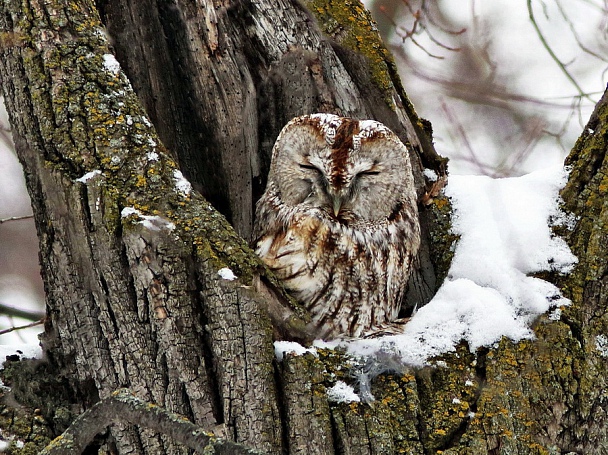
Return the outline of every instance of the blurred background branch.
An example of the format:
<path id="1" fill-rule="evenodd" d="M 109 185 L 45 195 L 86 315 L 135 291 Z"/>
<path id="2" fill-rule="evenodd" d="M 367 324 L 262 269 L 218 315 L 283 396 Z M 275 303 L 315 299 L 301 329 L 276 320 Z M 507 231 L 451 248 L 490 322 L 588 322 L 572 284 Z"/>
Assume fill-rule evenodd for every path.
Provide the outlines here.
<path id="1" fill-rule="evenodd" d="M 406 89 L 420 114 L 432 121 L 437 151 L 450 158 L 450 172 L 481 174 L 497 177 L 518 176 L 549 165 L 560 165 L 577 138 L 605 87 L 608 59 L 607 6 L 603 0 L 581 0 L 546 2 L 540 0 L 479 2 L 475 0 L 463 0 L 459 2 L 416 0 L 366 0 L 378 24 L 378 28 L 395 56 Z"/>
<path id="2" fill-rule="evenodd" d="M 45 315 L 44 311 L 36 310 L 31 310 L 16 308 L 10 305 L 0 302 L 0 314 L 9 317 L 14 317 L 23 319 L 31 321 L 38 321 L 42 319 Z"/>

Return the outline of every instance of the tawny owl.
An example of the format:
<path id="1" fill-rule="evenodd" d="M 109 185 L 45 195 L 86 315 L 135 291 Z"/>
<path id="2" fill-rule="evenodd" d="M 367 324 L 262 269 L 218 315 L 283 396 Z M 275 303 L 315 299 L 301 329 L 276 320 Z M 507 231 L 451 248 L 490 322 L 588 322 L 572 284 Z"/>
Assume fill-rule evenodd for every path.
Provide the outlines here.
<path id="1" fill-rule="evenodd" d="M 411 167 L 407 149 L 394 133 L 381 123 L 369 120 L 360 121 L 328 114 L 315 114 L 295 118 L 285 126 L 274 145 L 267 187 L 257 205 L 254 238 L 256 252 L 283 282 L 287 290 L 309 310 L 318 336 L 327 339 L 345 335 L 355 337 L 365 335 L 397 318 L 409 275 L 412 258 L 416 255 L 420 241 L 417 204 Z"/>

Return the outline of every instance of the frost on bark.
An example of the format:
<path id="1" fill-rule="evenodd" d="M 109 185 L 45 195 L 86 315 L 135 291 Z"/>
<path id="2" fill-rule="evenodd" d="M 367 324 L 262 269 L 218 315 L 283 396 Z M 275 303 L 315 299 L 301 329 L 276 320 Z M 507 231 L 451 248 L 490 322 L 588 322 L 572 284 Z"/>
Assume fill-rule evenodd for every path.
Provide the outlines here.
<path id="1" fill-rule="evenodd" d="M 434 154 L 430 140 L 404 94 L 388 54 L 358 2 L 312 0 L 304 4 L 298 1 L 126 1 L 8 0 L 0 4 L 0 76 L 19 157 L 24 166 L 37 225 L 48 315 L 42 342 L 49 364 L 70 391 L 72 411 L 81 412 L 124 386 L 144 401 L 152 402 L 226 438 L 267 453 L 554 453 L 605 448 L 603 377 L 605 373 L 605 320 L 600 248 L 563 284 L 574 303 L 558 322 L 541 319 L 537 325 L 538 340 L 514 344 L 505 339 L 497 348 L 470 353 L 465 345 L 424 370 L 381 375 L 370 385 L 375 402 L 343 404 L 329 402 L 325 391 L 339 379 L 354 384 L 353 375 L 359 368 L 339 352 L 319 350 L 319 355 L 287 356 L 280 364 L 274 360 L 273 337 L 304 336 L 305 315 L 291 305 L 247 245 L 255 196 L 262 191 L 272 145 L 281 127 L 293 116 L 320 111 L 383 121 L 410 145 L 420 197 L 425 191 L 421 164 L 444 173 L 445 162 Z M 576 190 L 564 190 L 566 205 L 582 218 L 570 238 L 584 258 L 588 240 L 602 246 L 601 183 L 606 122 L 598 121 L 571 159 Z M 411 284 L 410 301 L 426 302 L 437 286 L 434 272 L 445 273 L 448 238 L 439 236 L 433 226 L 445 226 L 449 208 L 442 200 L 421 211 L 426 235 L 419 266 Z M 167 437 L 123 422 L 116 424 L 96 443 L 119 453 L 183 453 L 188 451 Z M 568 192 L 591 199 L 580 206 L 567 197 Z M 590 142 L 596 143 L 590 164 L 583 164 Z M 591 198 L 599 206 L 585 218 L 580 211 L 592 208 Z M 237 276 L 235 281 L 218 272 L 227 268 Z M 49 407 L 44 416 L 51 420 L 59 407 Z M 195 186 L 192 191 L 183 180 L 177 166 Z"/>

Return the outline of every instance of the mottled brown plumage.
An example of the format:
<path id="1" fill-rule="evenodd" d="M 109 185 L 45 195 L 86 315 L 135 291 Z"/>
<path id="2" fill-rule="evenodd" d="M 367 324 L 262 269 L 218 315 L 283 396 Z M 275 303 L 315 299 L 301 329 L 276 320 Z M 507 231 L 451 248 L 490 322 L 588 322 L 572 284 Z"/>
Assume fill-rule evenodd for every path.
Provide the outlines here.
<path id="1" fill-rule="evenodd" d="M 376 121 L 360 121 L 328 114 L 315 114 L 296 118 L 287 124 L 275 143 L 266 191 L 257 204 L 254 234 L 256 251 L 268 265 L 283 281 L 285 286 L 310 312 L 319 337 L 328 339 L 345 335 L 355 337 L 367 335 L 383 328 L 397 317 L 409 275 L 412 258 L 416 255 L 420 241 L 418 214 L 411 167 L 407 150 L 395 134 Z"/>

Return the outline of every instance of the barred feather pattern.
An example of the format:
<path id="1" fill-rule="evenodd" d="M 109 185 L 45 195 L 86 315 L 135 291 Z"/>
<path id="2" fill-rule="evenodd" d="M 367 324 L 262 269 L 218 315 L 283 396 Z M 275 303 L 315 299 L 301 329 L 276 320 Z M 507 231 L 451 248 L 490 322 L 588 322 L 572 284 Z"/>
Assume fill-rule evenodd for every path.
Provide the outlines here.
<path id="1" fill-rule="evenodd" d="M 410 272 L 412 260 L 418 250 L 420 235 L 416 197 L 407 149 L 387 127 L 375 121 L 360 121 L 327 114 L 316 114 L 295 118 L 284 128 L 275 144 L 267 188 L 257 205 L 254 244 L 257 253 L 284 283 L 285 288 L 310 311 L 319 338 L 330 339 L 345 336 L 356 337 L 373 335 L 375 330 L 384 330 L 398 315 Z"/>

